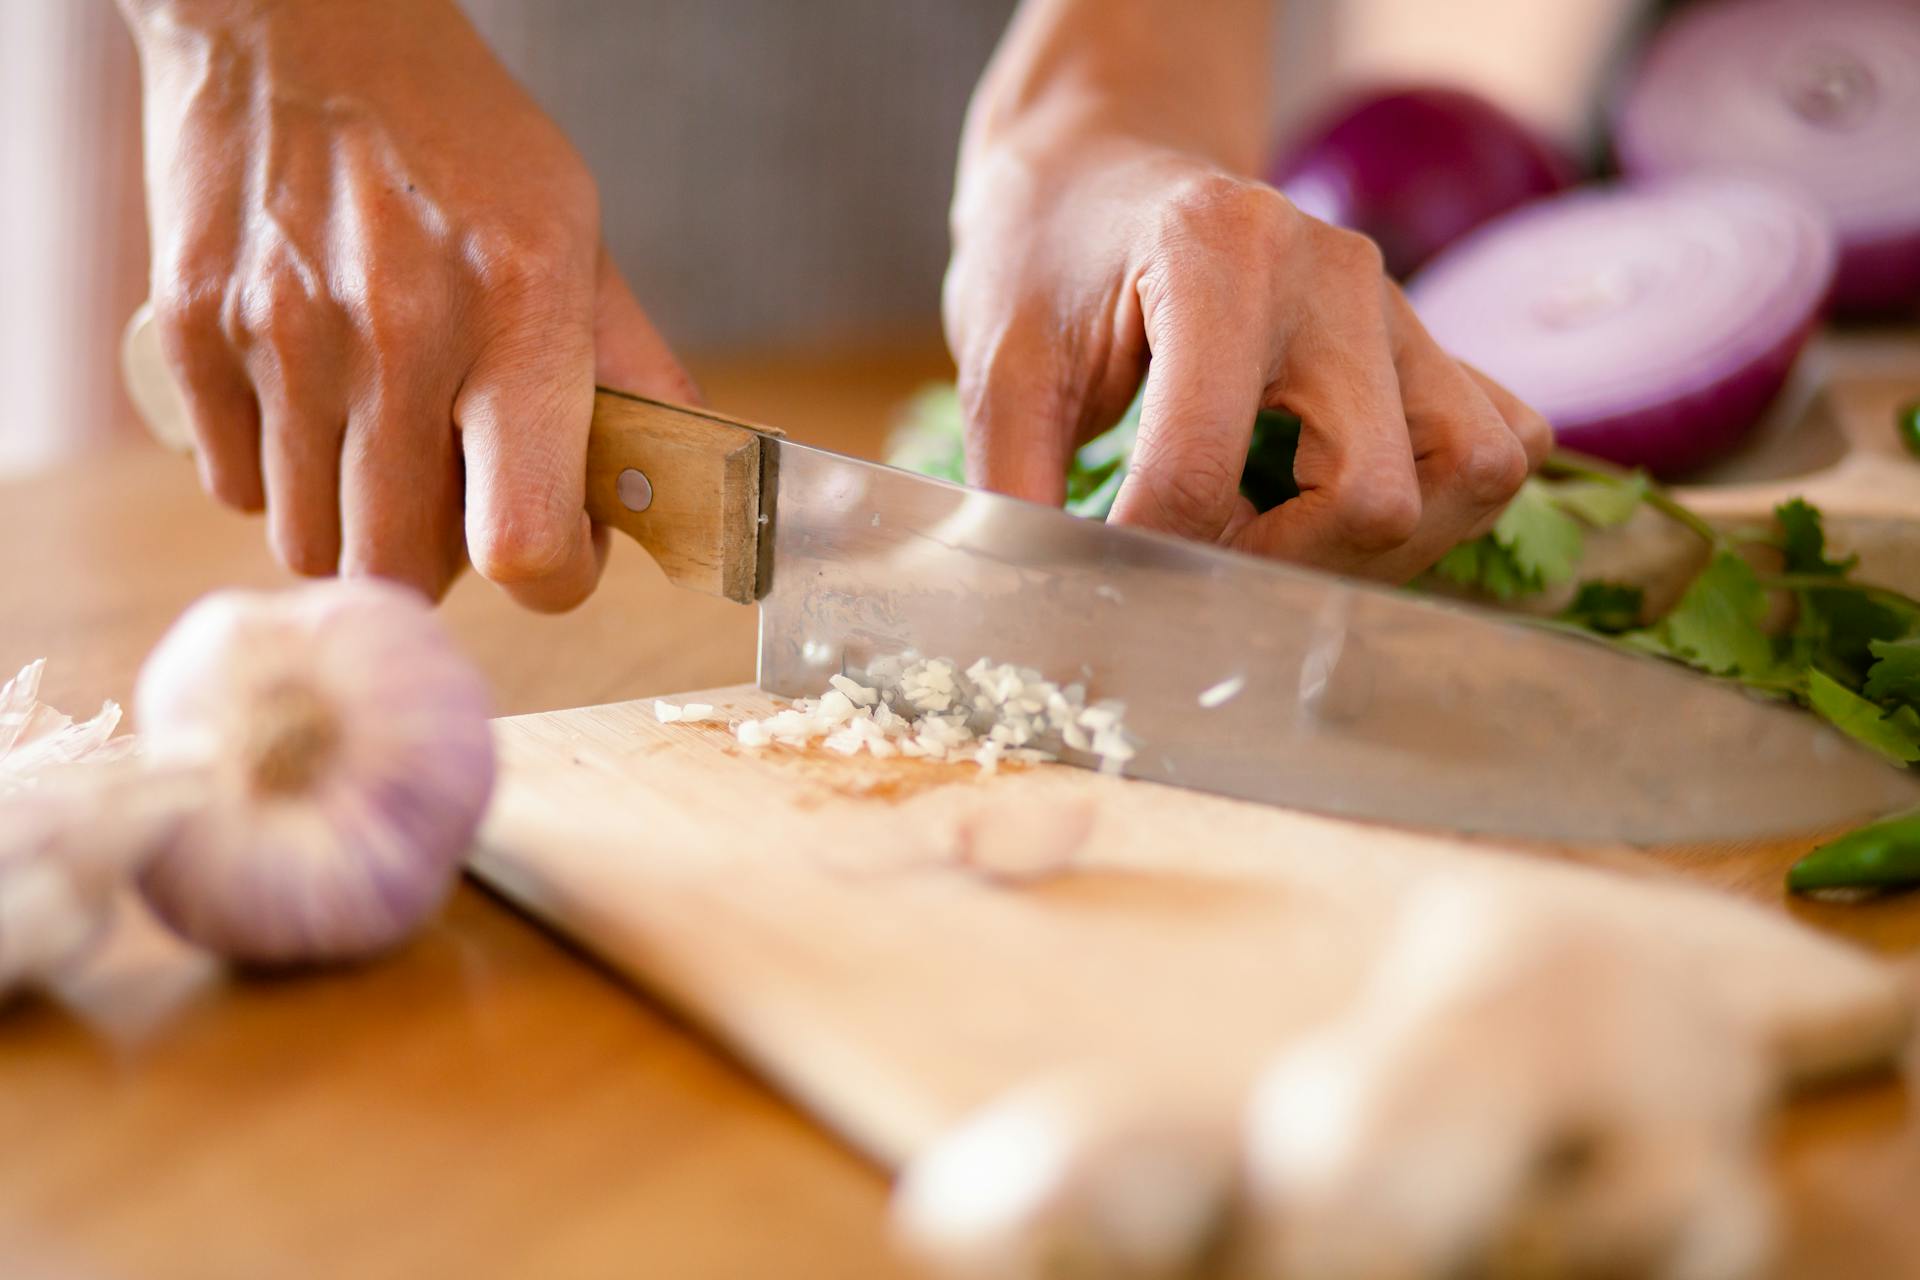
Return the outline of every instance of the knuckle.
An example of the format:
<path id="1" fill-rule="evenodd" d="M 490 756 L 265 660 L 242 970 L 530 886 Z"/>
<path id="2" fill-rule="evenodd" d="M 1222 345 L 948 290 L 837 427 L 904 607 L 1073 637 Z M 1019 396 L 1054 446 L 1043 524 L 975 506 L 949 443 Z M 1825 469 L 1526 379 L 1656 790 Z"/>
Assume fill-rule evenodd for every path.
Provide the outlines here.
<path id="1" fill-rule="evenodd" d="M 169 361 L 177 367 L 185 363 L 190 352 L 204 344 L 222 341 L 222 298 L 215 290 L 187 286 L 169 290 L 154 299 L 154 321 L 163 351 Z"/>
<path id="2" fill-rule="evenodd" d="M 1174 193 L 1167 208 L 1168 231 L 1180 238 L 1214 249 L 1244 254 L 1266 244 L 1289 229 L 1295 214 L 1285 198 L 1269 186 L 1223 173 L 1209 173 L 1189 179 Z"/>
<path id="3" fill-rule="evenodd" d="M 1155 466 L 1150 462 L 1136 469 L 1146 496 L 1158 516 L 1157 525 L 1190 536 L 1213 538 L 1225 528 L 1233 494 L 1237 491 L 1238 477 L 1212 458 L 1190 458 Z"/>
<path id="4" fill-rule="evenodd" d="M 299 349 L 309 341 L 314 330 L 315 301 L 299 273 L 287 267 L 268 268 L 243 286 L 228 311 L 227 328 L 240 349 L 262 345 L 282 355 Z"/>
<path id="5" fill-rule="evenodd" d="M 494 226 L 480 229 L 470 234 L 468 252 L 481 287 L 488 292 L 512 298 L 535 296 L 568 282 L 581 271 L 580 239 L 555 222 L 526 226 Z"/>
<path id="6" fill-rule="evenodd" d="M 1554 432 L 1548 420 L 1537 410 L 1523 406 L 1516 414 L 1513 429 L 1525 452 L 1529 467 L 1535 467 L 1544 461 L 1554 446 Z"/>
<path id="7" fill-rule="evenodd" d="M 554 522 L 531 520 L 508 520 L 485 525 L 468 536 L 468 553 L 475 570 L 489 581 L 503 585 L 533 582 L 551 575 L 558 567 L 570 548 L 572 530 Z"/>
<path id="8" fill-rule="evenodd" d="M 1500 505 L 1512 498 L 1526 478 L 1529 469 L 1527 457 L 1520 441 L 1503 428 L 1483 434 L 1472 442 L 1460 457 L 1456 470 L 1458 482 L 1470 500 L 1485 505 Z"/>
<path id="9" fill-rule="evenodd" d="M 376 356 L 417 357 L 444 332 L 443 311 L 435 291 L 415 286 L 386 289 L 368 294 L 355 309 L 354 324 L 364 342 Z"/>
<path id="10" fill-rule="evenodd" d="M 1384 257 L 1378 244 L 1371 238 L 1359 232 L 1328 225 L 1321 233 L 1320 243 L 1317 247 L 1317 256 L 1337 270 L 1371 279 L 1377 279 L 1385 275 Z"/>
<path id="11" fill-rule="evenodd" d="M 1370 477 L 1349 487 L 1335 501 L 1331 517 L 1335 531 L 1344 542 L 1362 552 L 1375 553 L 1393 550 L 1411 539 L 1418 527 L 1421 516 L 1421 502 L 1417 488 L 1409 483 L 1391 483 Z"/>

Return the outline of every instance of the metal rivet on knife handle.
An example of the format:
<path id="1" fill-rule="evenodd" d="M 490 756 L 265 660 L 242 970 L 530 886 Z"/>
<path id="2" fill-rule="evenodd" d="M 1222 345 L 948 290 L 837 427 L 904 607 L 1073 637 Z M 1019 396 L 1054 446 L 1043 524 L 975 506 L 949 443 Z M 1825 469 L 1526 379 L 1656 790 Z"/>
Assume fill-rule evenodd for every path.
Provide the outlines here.
<path id="1" fill-rule="evenodd" d="M 621 471 L 616 481 L 616 491 L 620 501 L 627 510 L 638 513 L 646 511 L 652 503 L 653 495 L 652 485 L 644 473 L 634 468 L 628 468 Z"/>

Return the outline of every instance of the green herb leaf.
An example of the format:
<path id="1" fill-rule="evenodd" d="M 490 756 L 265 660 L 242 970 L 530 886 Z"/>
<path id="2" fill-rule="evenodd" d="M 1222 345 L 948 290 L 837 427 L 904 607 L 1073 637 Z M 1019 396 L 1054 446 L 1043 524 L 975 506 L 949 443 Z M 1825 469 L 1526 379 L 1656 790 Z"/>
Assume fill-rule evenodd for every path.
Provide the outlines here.
<path id="1" fill-rule="evenodd" d="M 1641 588 L 1627 584 L 1598 580 L 1592 580 L 1581 584 L 1574 599 L 1559 616 L 1563 620 L 1603 634 L 1616 635 L 1638 627 L 1644 604 L 1644 594 Z"/>
<path id="2" fill-rule="evenodd" d="M 1652 630 L 1673 656 L 1714 674 L 1726 676 L 1770 677 L 1777 665 L 1772 641 L 1763 628 L 1768 599 L 1753 570 L 1738 553 L 1724 549 L 1716 552 L 1672 611 Z"/>
<path id="3" fill-rule="evenodd" d="M 1875 641 L 1892 642 L 1920 632 L 1920 602 L 1898 602 L 1889 598 L 1866 594 L 1837 579 L 1834 587 L 1799 591 L 1799 612 L 1792 639 L 1795 661 L 1821 668 L 1855 686 L 1862 684 L 1875 659 L 1871 646 Z"/>
<path id="4" fill-rule="evenodd" d="M 1539 582 L 1528 575 L 1516 564 L 1511 553 L 1487 535 L 1456 546 L 1434 566 L 1434 573 L 1458 585 L 1506 601 L 1541 591 Z"/>
<path id="5" fill-rule="evenodd" d="M 1288 413 L 1263 410 L 1256 417 L 1249 450 L 1239 488 L 1259 512 L 1265 512 L 1297 496 L 1300 492 L 1294 474 L 1294 466 L 1302 425 L 1298 418 Z"/>
<path id="6" fill-rule="evenodd" d="M 1908 705 L 1889 712 L 1819 670 L 1812 670 L 1808 678 L 1808 700 L 1813 709 L 1846 733 L 1894 761 L 1909 764 L 1920 760 L 1920 713 Z"/>
<path id="7" fill-rule="evenodd" d="M 1895 641 L 1872 640 L 1868 647 L 1875 661 L 1868 671 L 1863 692 L 1869 698 L 1883 703 L 1894 702 L 1920 708 L 1920 637 Z"/>
<path id="8" fill-rule="evenodd" d="M 956 389 L 950 384 L 933 384 L 924 387 L 906 404 L 888 442 L 887 459 L 891 465 L 957 483 L 964 483 L 964 448 L 963 417 Z"/>
<path id="9" fill-rule="evenodd" d="M 1511 556 L 1513 565 L 1527 582 L 1542 587 L 1561 584 L 1572 578 L 1584 545 L 1579 525 L 1559 507 L 1543 484 L 1530 478 L 1519 490 L 1498 519 L 1489 536 Z"/>
<path id="10" fill-rule="evenodd" d="M 1456 546 L 1433 567 L 1436 574 L 1446 580 L 1504 601 L 1537 594 L 1571 579 L 1583 548 L 1583 536 L 1578 522 L 1559 508 L 1545 484 L 1530 478 L 1512 499 L 1488 535 Z"/>
<path id="11" fill-rule="evenodd" d="M 1784 557 L 1785 568 L 1788 573 L 1844 576 L 1857 564 L 1857 555 L 1843 562 L 1829 560 L 1826 555 L 1825 536 L 1821 512 L 1803 499 L 1796 498 L 1775 508 L 1775 516 L 1781 532 L 1779 545 Z"/>
<path id="12" fill-rule="evenodd" d="M 1626 523 L 1645 501 L 1650 482 L 1644 473 L 1636 471 L 1619 479 L 1590 479 L 1570 482 L 1554 487 L 1551 492 L 1557 505 L 1596 528 L 1612 528 Z"/>

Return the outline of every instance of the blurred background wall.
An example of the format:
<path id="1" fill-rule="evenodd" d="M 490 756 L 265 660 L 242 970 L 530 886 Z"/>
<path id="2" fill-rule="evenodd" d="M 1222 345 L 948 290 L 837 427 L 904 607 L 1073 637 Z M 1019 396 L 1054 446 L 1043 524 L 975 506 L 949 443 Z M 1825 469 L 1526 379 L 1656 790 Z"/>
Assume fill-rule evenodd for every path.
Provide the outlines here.
<path id="1" fill-rule="evenodd" d="M 935 341 L 954 146 L 968 94 L 1015 2 L 1007 0 L 463 0 L 479 27 L 585 152 L 601 183 L 610 243 L 668 338 L 691 352 Z M 110 0 L 0 0 L 0 336 L 0 472 L 17 470 L 135 429 L 113 365 L 118 327 L 146 290 L 135 57 Z M 1616 0 L 1289 0 L 1275 46 L 1280 131 L 1344 82 L 1373 76 L 1438 78 L 1475 84 L 1569 141 L 1587 129 L 1593 82 L 1634 3 Z"/>

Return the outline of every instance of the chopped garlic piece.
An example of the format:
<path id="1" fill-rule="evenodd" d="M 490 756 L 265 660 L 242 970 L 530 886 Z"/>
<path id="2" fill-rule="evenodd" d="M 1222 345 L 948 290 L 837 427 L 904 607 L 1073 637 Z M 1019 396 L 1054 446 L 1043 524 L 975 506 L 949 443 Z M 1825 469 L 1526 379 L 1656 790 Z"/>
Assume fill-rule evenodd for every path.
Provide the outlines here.
<path id="1" fill-rule="evenodd" d="M 1086 707 L 1084 684 L 1058 685 L 1031 669 L 979 658 L 963 671 L 949 659 L 881 658 L 869 665 L 866 683 L 844 674 L 829 676 L 829 688 L 817 699 L 804 698 L 766 718 L 737 725 L 734 732 L 741 745 L 751 749 L 776 744 L 801 748 L 817 741 L 824 750 L 849 756 L 865 752 L 878 758 L 904 757 L 978 764 L 983 773 L 994 773 L 1002 762 L 1034 763 L 1054 760 L 1062 748 L 1093 752 L 1112 773 L 1133 756 L 1135 748 L 1120 723 L 1124 707 L 1112 701 Z M 677 709 L 683 718 L 693 708 Z"/>
<path id="2" fill-rule="evenodd" d="M 858 706 L 868 707 L 874 705 L 878 698 L 877 691 L 859 684 L 843 674 L 835 674 L 829 677 L 829 685 L 836 691 Z"/>
<path id="3" fill-rule="evenodd" d="M 1244 675 L 1236 675 L 1219 682 L 1200 693 L 1197 700 L 1201 708 L 1214 709 L 1233 699 L 1244 689 L 1246 681 Z"/>

